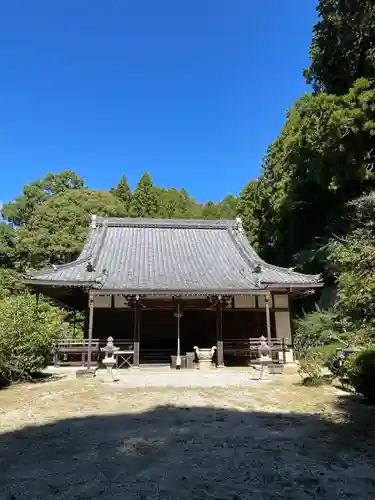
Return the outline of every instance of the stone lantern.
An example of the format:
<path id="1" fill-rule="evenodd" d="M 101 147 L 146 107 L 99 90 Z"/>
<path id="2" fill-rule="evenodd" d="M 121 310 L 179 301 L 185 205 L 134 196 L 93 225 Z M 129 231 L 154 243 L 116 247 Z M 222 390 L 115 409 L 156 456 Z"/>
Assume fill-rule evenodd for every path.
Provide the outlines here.
<path id="1" fill-rule="evenodd" d="M 101 351 L 105 353 L 105 356 L 103 360 L 103 363 L 106 367 L 107 373 L 109 373 L 113 380 L 113 368 L 116 364 L 116 359 L 114 353 L 118 351 L 119 347 L 114 346 L 114 341 L 113 337 L 108 337 L 106 346 L 102 348 L 101 347 Z"/>
<path id="2" fill-rule="evenodd" d="M 264 367 L 270 365 L 272 362 L 271 352 L 271 348 L 267 342 L 267 340 L 264 336 L 260 336 L 260 343 L 258 349 L 259 356 L 259 360 L 261 367 L 260 379 L 261 378 L 263 378 L 264 372 Z"/>

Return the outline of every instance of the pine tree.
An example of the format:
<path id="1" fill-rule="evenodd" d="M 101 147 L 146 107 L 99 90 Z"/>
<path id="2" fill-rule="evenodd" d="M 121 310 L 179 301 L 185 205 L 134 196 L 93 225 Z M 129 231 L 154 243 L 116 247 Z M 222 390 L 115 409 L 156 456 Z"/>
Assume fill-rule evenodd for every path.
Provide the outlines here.
<path id="1" fill-rule="evenodd" d="M 144 173 L 139 181 L 133 194 L 129 212 L 132 217 L 155 217 L 158 212 L 158 198 L 155 187 L 152 182 L 152 179 L 149 173 Z"/>
<path id="2" fill-rule="evenodd" d="M 122 201 L 125 208 L 126 212 L 129 212 L 130 207 L 132 199 L 132 193 L 130 188 L 128 184 L 126 176 L 123 174 L 121 177 L 119 182 L 116 188 L 113 188 L 109 191 L 113 194 L 119 199 Z"/>

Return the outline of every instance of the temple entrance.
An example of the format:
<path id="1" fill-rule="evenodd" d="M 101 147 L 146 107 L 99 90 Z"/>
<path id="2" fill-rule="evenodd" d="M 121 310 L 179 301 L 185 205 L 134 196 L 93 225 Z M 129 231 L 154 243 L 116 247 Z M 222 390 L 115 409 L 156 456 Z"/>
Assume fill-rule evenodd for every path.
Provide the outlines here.
<path id="1" fill-rule="evenodd" d="M 174 315 L 174 310 L 141 310 L 140 315 L 140 364 L 168 364 L 170 361 L 170 356 L 176 353 L 177 337 L 177 321 Z"/>
<path id="2" fill-rule="evenodd" d="M 174 309 L 166 310 L 143 310 L 140 314 L 140 364 L 170 364 L 170 355 L 175 355 L 177 351 L 177 320 Z M 216 346 L 215 311 L 184 310 L 180 322 L 180 336 L 181 354 L 183 355 L 187 352 L 192 352 L 195 345 L 201 348 Z"/>
<path id="3" fill-rule="evenodd" d="M 180 304 L 176 301 L 168 300 L 150 300 L 144 299 L 136 307 L 134 302 L 130 307 L 96 307 L 93 316 L 93 339 L 97 339 L 100 347 L 104 346 L 109 336 L 113 337 L 116 346 L 123 350 L 134 349 L 134 364 L 150 364 L 169 365 L 172 355 L 177 355 L 177 327 L 178 321 L 176 316 L 179 305 L 182 316 L 180 320 L 180 352 L 182 356 L 188 352 L 192 352 L 195 345 L 200 349 L 208 349 L 218 345 L 221 316 L 222 350 L 224 357 L 224 364 L 228 366 L 248 364 L 250 358 L 249 345 L 262 335 L 267 337 L 267 317 L 265 309 L 256 308 L 250 309 L 221 308 L 221 313 L 216 304 L 203 299 L 197 300 L 181 299 Z M 270 310 L 270 334 L 272 338 L 276 338 L 275 317 L 275 311 Z"/>
<path id="4" fill-rule="evenodd" d="M 189 310 L 183 312 L 180 325 L 181 329 L 181 349 L 185 352 L 192 352 L 194 346 L 198 346 L 200 348 L 210 348 L 215 345 L 217 340 L 216 335 L 216 324 L 215 311 L 193 311 Z"/>

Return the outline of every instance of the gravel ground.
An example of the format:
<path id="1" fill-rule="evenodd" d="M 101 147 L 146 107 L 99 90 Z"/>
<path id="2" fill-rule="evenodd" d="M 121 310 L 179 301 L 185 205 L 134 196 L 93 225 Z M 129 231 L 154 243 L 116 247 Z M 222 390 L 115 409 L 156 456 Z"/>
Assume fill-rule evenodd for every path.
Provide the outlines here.
<path id="1" fill-rule="evenodd" d="M 269 382 L 252 381 L 251 387 L 243 373 L 224 369 L 218 376 L 227 378 L 230 383 L 236 378 L 238 383 L 230 387 L 177 387 L 161 386 L 162 375 L 141 371 L 130 376 L 140 379 L 159 379 L 159 387 L 130 388 L 125 382 L 111 383 L 103 376 L 91 380 L 75 379 L 73 372 L 66 372 L 64 377 L 55 376 L 43 383 L 19 385 L 0 392 L 0 500 L 42 499 L 71 500 L 104 499 L 196 500 L 273 499 L 375 499 L 374 432 L 375 411 L 334 387 L 302 388 L 294 376 L 273 376 Z"/>
<path id="2" fill-rule="evenodd" d="M 153 387 L 166 388 L 200 388 L 219 387 L 223 388 L 232 387 L 257 387 L 272 380 L 265 373 L 261 380 L 259 370 L 212 370 L 203 371 L 201 370 L 184 370 L 178 371 L 168 369 L 156 371 L 146 370 L 142 372 L 131 370 L 114 370 L 113 375 L 115 382 L 124 388 L 149 388 Z M 103 370 L 97 373 L 97 378 L 104 381 L 112 382 L 111 376 Z"/>

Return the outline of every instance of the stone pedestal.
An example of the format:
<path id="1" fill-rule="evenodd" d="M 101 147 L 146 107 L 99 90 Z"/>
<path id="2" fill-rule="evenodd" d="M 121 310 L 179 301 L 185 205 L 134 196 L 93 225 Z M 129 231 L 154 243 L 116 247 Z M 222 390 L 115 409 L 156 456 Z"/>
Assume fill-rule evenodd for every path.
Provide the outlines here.
<path id="1" fill-rule="evenodd" d="M 81 368 L 76 371 L 76 378 L 94 378 L 96 375 L 96 369 L 94 368 Z"/>
<path id="2" fill-rule="evenodd" d="M 105 357 L 102 361 L 106 368 L 107 373 L 113 378 L 113 368 L 115 367 L 116 363 L 116 359 L 113 357 Z"/>
<path id="3" fill-rule="evenodd" d="M 204 349 L 199 349 L 199 368 L 205 370 L 213 368 L 212 359 L 212 352 L 211 348 L 202 348 Z"/>

